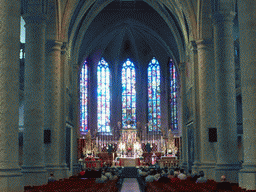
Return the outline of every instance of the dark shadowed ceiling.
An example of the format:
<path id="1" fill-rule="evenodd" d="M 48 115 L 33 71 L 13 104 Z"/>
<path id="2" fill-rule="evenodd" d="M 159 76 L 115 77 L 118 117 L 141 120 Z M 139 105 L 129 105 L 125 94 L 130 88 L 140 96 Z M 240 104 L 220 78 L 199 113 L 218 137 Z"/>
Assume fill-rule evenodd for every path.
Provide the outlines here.
<path id="1" fill-rule="evenodd" d="M 125 2 L 119 1 L 114 1 L 108 5 L 98 14 L 85 32 L 83 42 L 80 48 L 79 62 L 81 62 L 87 57 L 92 55 L 100 50 L 101 54 L 106 60 L 120 62 L 118 63 L 125 61 L 128 57 L 141 64 L 147 65 L 154 55 L 160 61 L 167 62 L 169 57 L 173 58 L 178 64 L 180 55 L 179 55 L 177 43 L 170 29 L 162 17 L 149 5 L 145 2 L 141 1 L 129 1 Z"/>

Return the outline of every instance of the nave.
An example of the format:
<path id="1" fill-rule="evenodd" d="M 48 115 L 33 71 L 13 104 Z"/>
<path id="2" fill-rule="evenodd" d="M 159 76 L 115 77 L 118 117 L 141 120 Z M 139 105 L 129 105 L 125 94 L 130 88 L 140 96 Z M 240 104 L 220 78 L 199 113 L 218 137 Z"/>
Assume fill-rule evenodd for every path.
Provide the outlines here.
<path id="1" fill-rule="evenodd" d="M 110 166 L 144 166 L 148 163 L 158 161 L 161 168 L 173 166 L 178 166 L 186 170 L 203 171 L 207 179 L 219 182 L 224 174 L 231 183 L 239 183 L 239 187 L 256 190 L 256 130 L 256 103 L 255 68 L 256 54 L 256 1 L 248 0 L 89 0 L 6 0 L 2 0 L 0 8 L 0 182 L 0 192 L 19 192 L 24 190 L 24 186 L 39 186 L 46 185 L 48 177 L 52 172 L 58 182 L 73 183 L 69 179 L 81 171 L 81 164 L 91 164 L 90 157 L 100 167 L 103 160 Z M 79 146 L 86 139 L 90 130 L 92 134 L 92 140 L 86 148 Z M 170 146 L 168 140 L 170 128 L 175 137 L 174 144 Z M 25 31 L 21 33 L 21 19 L 24 19 Z M 88 73 L 81 73 L 86 63 Z M 92 183 L 102 187 L 110 185 L 106 183 L 100 184 Z M 75 180 L 84 188 L 83 180 Z M 127 137 L 125 129 L 132 131 Z M 80 83 L 81 74 L 85 76 Z"/>
<path id="2" fill-rule="evenodd" d="M 156 165 L 136 167 L 104 167 L 98 171 L 89 169 L 67 179 L 57 181 L 51 180 L 51 183 L 48 179 L 48 185 L 33 187 L 26 186 L 24 192 L 38 192 L 36 191 L 45 192 L 98 192 L 96 191 L 105 192 L 151 192 L 155 191 L 166 192 L 188 192 L 192 191 L 203 192 L 214 192 L 223 191 L 230 192 L 228 191 L 252 192 L 256 190 L 246 190 L 239 187 L 237 183 L 231 183 L 227 181 L 225 176 L 221 176 L 221 182 L 217 182 L 213 180 L 206 179 L 202 171 L 198 173 L 184 172 L 184 170 L 177 167 L 159 169 L 156 163 Z"/>

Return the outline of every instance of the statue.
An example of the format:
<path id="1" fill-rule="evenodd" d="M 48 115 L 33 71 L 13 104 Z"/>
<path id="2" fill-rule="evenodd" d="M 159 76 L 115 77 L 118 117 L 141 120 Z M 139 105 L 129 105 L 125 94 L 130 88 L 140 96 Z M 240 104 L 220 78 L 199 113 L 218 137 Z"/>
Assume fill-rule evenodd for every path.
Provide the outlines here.
<path id="1" fill-rule="evenodd" d="M 168 135 L 169 139 L 167 139 L 171 141 L 169 142 L 173 142 L 174 141 L 174 137 L 172 133 L 171 129 L 169 129 L 169 134 Z"/>
<path id="2" fill-rule="evenodd" d="M 173 153 L 171 154 L 175 155 L 178 149 L 175 145 L 175 142 L 174 137 L 172 133 L 171 129 L 169 129 L 168 139 L 167 150 L 168 148 L 168 153 Z"/>
<path id="3" fill-rule="evenodd" d="M 126 121 L 127 126 L 127 130 L 128 129 L 132 128 L 132 124 L 135 123 L 129 119 Z"/>
<path id="4" fill-rule="evenodd" d="M 92 151 L 92 143 L 90 129 L 86 135 L 85 140 L 86 138 L 86 149 L 87 153 L 91 153 Z"/>

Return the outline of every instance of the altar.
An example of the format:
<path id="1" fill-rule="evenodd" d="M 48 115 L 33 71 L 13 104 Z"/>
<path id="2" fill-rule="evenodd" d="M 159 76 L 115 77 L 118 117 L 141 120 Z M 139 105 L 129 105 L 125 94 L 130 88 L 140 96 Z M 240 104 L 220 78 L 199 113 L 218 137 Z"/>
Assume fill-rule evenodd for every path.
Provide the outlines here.
<path id="1" fill-rule="evenodd" d="M 129 158 L 136 158 L 141 156 L 143 152 L 141 147 L 141 143 L 140 138 L 139 138 L 137 133 L 137 129 L 127 128 L 125 128 L 121 130 L 121 134 L 117 147 L 117 153 L 118 157 L 122 158 L 126 157 L 125 158 L 131 157 Z"/>
<path id="2" fill-rule="evenodd" d="M 121 158 L 120 156 L 119 161 L 119 165 L 125 167 L 133 167 L 140 166 L 140 160 L 139 158 L 129 157 L 125 157 Z"/>

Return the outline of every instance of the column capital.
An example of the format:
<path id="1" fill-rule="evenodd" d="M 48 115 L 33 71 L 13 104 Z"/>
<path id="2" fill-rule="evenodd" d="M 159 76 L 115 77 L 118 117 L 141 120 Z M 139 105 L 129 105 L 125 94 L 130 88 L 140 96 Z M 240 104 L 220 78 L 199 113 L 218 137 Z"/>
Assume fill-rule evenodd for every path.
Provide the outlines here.
<path id="1" fill-rule="evenodd" d="M 199 39 L 193 42 L 196 44 L 197 50 L 202 49 L 209 47 L 213 47 L 213 40 L 211 39 Z"/>
<path id="2" fill-rule="evenodd" d="M 61 51 L 61 50 L 63 43 L 61 41 L 53 40 L 46 40 L 46 50 L 49 51 L 56 50 Z"/>
<path id="3" fill-rule="evenodd" d="M 214 26 L 215 25 L 217 25 L 224 22 L 233 22 L 234 16 L 235 18 L 236 13 L 232 11 L 219 11 L 215 12 L 212 16 Z"/>
<path id="4" fill-rule="evenodd" d="M 194 44 L 197 46 L 202 45 L 212 45 L 213 44 L 213 40 L 211 39 L 199 39 L 195 41 L 194 40 Z"/>

